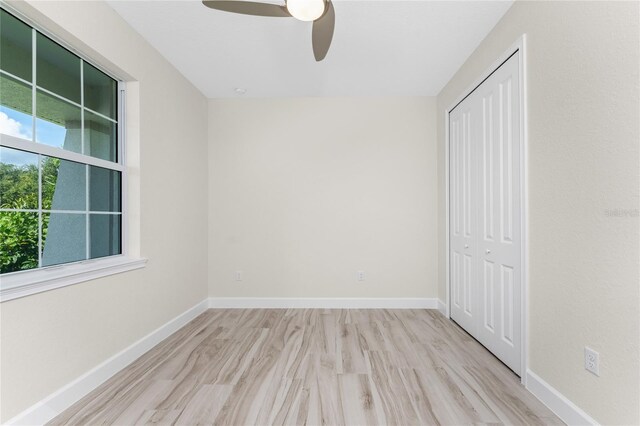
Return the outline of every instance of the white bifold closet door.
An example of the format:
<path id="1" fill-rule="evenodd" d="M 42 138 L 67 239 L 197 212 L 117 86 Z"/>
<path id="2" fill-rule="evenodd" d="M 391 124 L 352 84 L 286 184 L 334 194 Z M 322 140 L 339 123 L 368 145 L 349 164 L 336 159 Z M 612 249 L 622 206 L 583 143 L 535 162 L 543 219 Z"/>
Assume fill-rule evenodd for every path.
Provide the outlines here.
<path id="1" fill-rule="evenodd" d="M 467 97 L 450 112 L 449 120 L 450 196 L 450 317 L 473 336 L 515 372 L 521 375 L 521 265 L 521 194 L 520 145 L 519 53 L 516 52 Z"/>

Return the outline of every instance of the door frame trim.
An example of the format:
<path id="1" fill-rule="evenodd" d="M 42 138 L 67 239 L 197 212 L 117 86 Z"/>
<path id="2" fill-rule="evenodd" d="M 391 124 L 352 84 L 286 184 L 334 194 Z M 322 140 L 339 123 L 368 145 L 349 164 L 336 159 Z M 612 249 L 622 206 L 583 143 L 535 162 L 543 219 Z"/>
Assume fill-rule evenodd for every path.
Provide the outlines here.
<path id="1" fill-rule="evenodd" d="M 449 130 L 449 116 L 453 109 L 469 95 L 510 57 L 515 53 L 519 51 L 519 84 L 520 106 L 520 190 L 521 212 L 521 305 L 521 383 L 526 387 L 527 381 L 529 338 L 528 328 L 529 310 L 528 298 L 529 292 L 529 261 L 528 238 L 529 234 L 528 209 L 528 146 L 527 81 L 526 67 L 527 63 L 526 46 L 526 33 L 522 35 L 488 67 L 445 111 L 445 195 L 446 199 L 445 208 L 445 256 L 446 268 L 445 272 L 446 292 L 446 317 L 450 318 L 450 228 L 450 181 L 449 158 L 450 139 Z"/>

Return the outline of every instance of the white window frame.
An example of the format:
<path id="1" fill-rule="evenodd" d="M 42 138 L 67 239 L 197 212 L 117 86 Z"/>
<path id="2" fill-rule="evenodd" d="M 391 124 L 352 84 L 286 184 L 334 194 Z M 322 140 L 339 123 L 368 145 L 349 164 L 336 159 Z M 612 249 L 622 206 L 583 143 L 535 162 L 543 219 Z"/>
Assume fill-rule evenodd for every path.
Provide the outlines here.
<path id="1" fill-rule="evenodd" d="M 125 83 L 111 73 L 98 66 L 60 39 L 44 30 L 16 10 L 2 3 L 3 9 L 32 28 L 32 53 L 33 81 L 29 82 L 3 70 L 0 73 L 32 87 L 32 102 L 35 104 L 36 89 L 57 97 L 80 107 L 82 116 L 86 110 L 117 124 L 117 163 L 35 142 L 35 129 L 32 129 L 33 140 L 24 139 L 0 133 L 0 146 L 104 168 L 120 172 L 121 176 L 121 254 L 92 259 L 13 272 L 0 275 L 0 303 L 46 291 L 82 282 L 141 268 L 145 266 L 147 259 L 131 257 L 129 252 L 128 217 L 127 201 L 128 197 L 128 185 L 125 149 Z M 79 104 L 37 86 L 36 75 L 36 36 L 38 32 L 52 40 L 79 57 L 81 70 L 85 61 L 118 82 L 117 95 L 118 121 L 114 120 L 84 106 L 83 95 Z M 34 105 L 32 109 L 34 128 L 36 110 Z M 81 84 L 84 71 L 81 71 Z M 39 266 L 41 253 L 39 248 Z M 39 190 L 38 199 L 42 196 Z M 85 131 L 81 131 L 82 139 Z"/>

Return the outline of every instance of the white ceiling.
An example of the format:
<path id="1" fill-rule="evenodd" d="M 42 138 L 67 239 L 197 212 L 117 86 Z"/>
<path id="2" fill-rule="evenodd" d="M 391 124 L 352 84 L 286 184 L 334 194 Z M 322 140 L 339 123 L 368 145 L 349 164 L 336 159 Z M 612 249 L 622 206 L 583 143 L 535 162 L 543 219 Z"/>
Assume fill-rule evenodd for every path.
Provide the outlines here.
<path id="1" fill-rule="evenodd" d="M 332 46 L 325 60 L 319 63 L 315 62 L 311 46 L 311 24 L 294 19 L 245 16 L 208 9 L 199 0 L 161 1 L 131 1 L 109 0 L 110 5 L 208 98 L 239 97 L 234 88 L 246 89 L 245 97 L 352 96 L 435 96 L 448 81 L 511 5 L 512 1 L 398 1 L 334 0 L 336 24 Z"/>

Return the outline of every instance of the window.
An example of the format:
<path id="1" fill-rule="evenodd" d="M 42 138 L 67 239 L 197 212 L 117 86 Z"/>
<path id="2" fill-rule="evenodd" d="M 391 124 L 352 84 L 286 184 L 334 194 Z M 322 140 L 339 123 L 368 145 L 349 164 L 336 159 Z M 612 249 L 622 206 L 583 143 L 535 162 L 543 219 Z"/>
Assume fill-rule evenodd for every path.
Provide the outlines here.
<path id="1" fill-rule="evenodd" d="M 119 124 L 119 85 L 117 81 L 72 52 L 0 8 L 0 273 L 5 282 L 9 276 L 50 267 L 121 255 L 123 251 L 122 193 L 124 170 Z"/>

